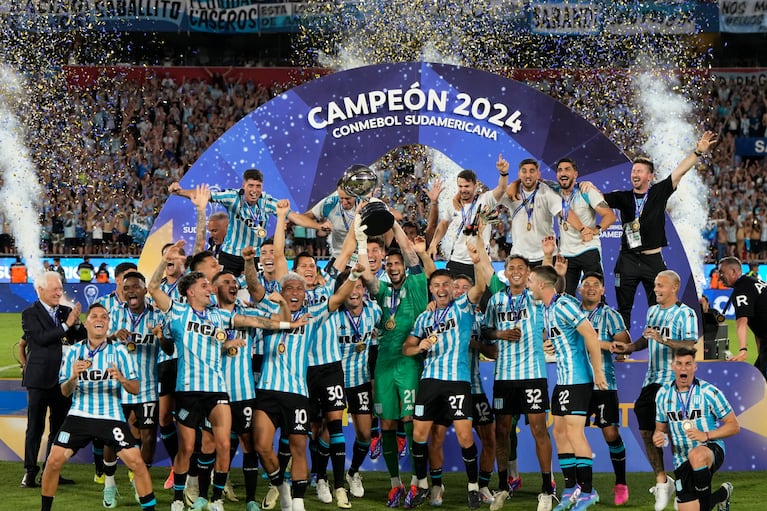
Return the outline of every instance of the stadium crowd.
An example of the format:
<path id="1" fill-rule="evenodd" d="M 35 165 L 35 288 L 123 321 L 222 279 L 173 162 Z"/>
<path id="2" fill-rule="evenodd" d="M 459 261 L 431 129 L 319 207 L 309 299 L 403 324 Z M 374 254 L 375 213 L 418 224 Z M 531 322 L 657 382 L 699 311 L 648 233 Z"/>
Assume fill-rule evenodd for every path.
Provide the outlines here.
<path id="1" fill-rule="evenodd" d="M 52 148 L 43 136 L 29 141 L 47 196 L 41 216 L 43 248 L 47 254 L 87 254 L 138 255 L 155 218 L 167 198 L 167 185 L 180 179 L 208 146 L 248 113 L 284 90 L 288 85 L 264 85 L 211 73 L 208 81 L 191 80 L 177 83 L 170 75 L 140 84 L 120 78 L 72 91 L 69 121 L 79 127 L 79 142 Z M 731 254 L 746 260 L 767 259 L 767 212 L 765 191 L 767 166 L 764 159 L 736 157 L 734 138 L 767 136 L 767 89 L 755 84 L 737 84 L 733 78 L 705 78 L 692 74 L 683 76 L 682 88 L 696 106 L 695 119 L 708 119 L 704 127 L 721 134 L 719 146 L 700 172 L 710 191 L 709 227 L 704 234 L 710 242 L 709 262 Z M 584 75 L 528 80 L 529 84 L 556 98 L 586 118 L 631 157 L 641 154 L 642 119 L 631 106 L 632 84 L 624 72 L 590 72 Z M 425 228 L 426 185 L 434 176 L 428 151 L 421 146 L 394 149 L 376 166 L 383 183 L 383 194 L 407 221 Z M 294 225 L 288 239 L 288 255 L 306 249 L 320 258 L 329 255 L 322 233 Z M 491 258 L 502 261 L 511 244 L 508 216 L 504 211 L 494 229 L 491 245 Z M 8 222 L 1 218 L 3 228 L 0 234 L 0 253 L 11 254 L 16 251 Z"/>

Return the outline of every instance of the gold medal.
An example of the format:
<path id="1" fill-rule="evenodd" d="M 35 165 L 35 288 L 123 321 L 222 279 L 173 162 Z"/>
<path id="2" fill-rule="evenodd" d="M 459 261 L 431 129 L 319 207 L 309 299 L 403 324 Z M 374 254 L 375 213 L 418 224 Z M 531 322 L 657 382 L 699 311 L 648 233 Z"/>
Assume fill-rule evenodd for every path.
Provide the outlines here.
<path id="1" fill-rule="evenodd" d="M 428 337 L 428 339 L 429 343 L 433 346 L 434 345 L 437 343 L 438 339 L 437 335 L 433 334 Z"/>
<path id="2" fill-rule="evenodd" d="M 631 228 L 635 231 L 639 231 L 640 228 L 640 224 L 638 220 L 634 220 L 631 224 Z"/>
<path id="3" fill-rule="evenodd" d="M 396 323 L 393 317 L 392 317 L 385 322 L 385 328 L 388 330 L 392 330 L 395 328 L 396 324 Z"/>
<path id="4" fill-rule="evenodd" d="M 88 359 L 84 359 L 83 362 L 85 363 L 86 367 L 86 368 L 90 368 L 93 364 L 92 360 Z"/>
<path id="5" fill-rule="evenodd" d="M 129 352 L 135 352 L 137 348 L 136 343 L 132 341 L 126 343 L 126 347 Z"/>
<path id="6" fill-rule="evenodd" d="M 682 428 L 684 431 L 688 431 L 692 429 L 693 428 L 693 424 L 691 420 L 684 420 L 682 423 Z"/>
<path id="7" fill-rule="evenodd" d="M 566 222 L 562 224 L 562 226 L 564 231 L 568 231 L 569 230 L 569 226 Z"/>
<path id="8" fill-rule="evenodd" d="M 228 348 L 227 349 L 227 353 L 229 356 L 233 356 L 237 355 L 238 351 L 239 351 L 237 347 L 230 347 Z"/>
<path id="9" fill-rule="evenodd" d="M 722 313 L 716 315 L 716 321 L 719 323 L 724 323 L 725 319 L 725 317 Z"/>
<path id="10" fill-rule="evenodd" d="M 258 227 L 255 232 L 256 236 L 259 238 L 265 238 L 267 233 L 266 229 L 265 229 L 262 227 Z"/>
<path id="11" fill-rule="evenodd" d="M 528 232 L 532 230 L 532 226 L 531 222 L 528 222 L 526 227 Z"/>
<path id="12" fill-rule="evenodd" d="M 362 342 L 360 342 L 355 344 L 355 348 L 356 352 L 361 353 L 365 351 L 366 347 L 366 343 Z"/>
<path id="13" fill-rule="evenodd" d="M 214 334 L 215 339 L 219 342 L 223 342 L 227 340 L 227 335 L 225 331 L 220 329 L 217 329 Z"/>
<path id="14" fill-rule="evenodd" d="M 286 351 L 286 347 L 284 343 L 282 342 L 281 341 L 278 345 L 278 350 L 279 354 L 284 354 Z"/>

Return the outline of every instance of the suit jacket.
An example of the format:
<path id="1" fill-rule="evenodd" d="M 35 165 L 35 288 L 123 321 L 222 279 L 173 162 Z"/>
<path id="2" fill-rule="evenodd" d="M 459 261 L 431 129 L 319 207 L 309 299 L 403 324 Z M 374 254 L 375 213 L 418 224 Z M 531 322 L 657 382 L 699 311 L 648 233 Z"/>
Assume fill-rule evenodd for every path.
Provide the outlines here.
<path id="1" fill-rule="evenodd" d="M 29 388 L 48 389 L 57 385 L 59 371 L 62 360 L 62 344 L 71 344 L 88 336 L 83 325 L 79 323 L 65 331 L 61 325 L 65 322 L 71 311 L 70 307 L 60 305 L 57 311 L 58 327 L 42 303 L 38 300 L 22 312 L 22 326 L 28 350 L 27 361 L 23 377 L 22 385 Z"/>

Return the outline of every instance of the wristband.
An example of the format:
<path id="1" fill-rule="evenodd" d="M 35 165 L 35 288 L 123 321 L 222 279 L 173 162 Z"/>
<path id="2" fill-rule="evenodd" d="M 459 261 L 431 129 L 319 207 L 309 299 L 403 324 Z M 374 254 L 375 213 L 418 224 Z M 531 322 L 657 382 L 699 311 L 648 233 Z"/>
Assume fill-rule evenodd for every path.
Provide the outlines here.
<path id="1" fill-rule="evenodd" d="M 500 176 L 505 177 L 509 175 L 509 173 L 507 172 L 505 173 L 500 173 Z"/>
<path id="2" fill-rule="evenodd" d="M 748 351 L 748 348 L 747 347 L 743 347 L 739 349 L 739 351 L 746 352 Z"/>
<path id="3" fill-rule="evenodd" d="M 349 276 L 348 279 L 349 280 L 354 282 L 358 280 L 359 279 L 361 274 L 353 271 L 351 271 Z"/>
<path id="4" fill-rule="evenodd" d="M 587 226 L 583 226 L 580 230 L 579 228 L 579 232 L 583 232 L 583 231 L 586 227 Z"/>
<path id="5" fill-rule="evenodd" d="M 703 154 L 703 152 L 698 150 L 697 151 L 697 147 L 694 151 L 695 156 L 697 157 L 701 157 Z"/>
<path id="6" fill-rule="evenodd" d="M 279 324 L 279 329 L 282 330 L 290 329 L 291 327 L 291 326 L 290 322 L 286 321 L 280 321 Z"/>

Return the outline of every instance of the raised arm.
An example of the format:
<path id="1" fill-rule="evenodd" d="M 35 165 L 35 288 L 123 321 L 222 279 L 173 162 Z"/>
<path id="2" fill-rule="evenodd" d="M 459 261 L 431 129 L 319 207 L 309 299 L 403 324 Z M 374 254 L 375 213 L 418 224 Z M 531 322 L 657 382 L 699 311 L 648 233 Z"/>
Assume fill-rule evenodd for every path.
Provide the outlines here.
<path id="1" fill-rule="evenodd" d="M 197 254 L 205 249 L 207 228 L 206 210 L 210 197 L 210 190 L 207 184 L 203 184 L 195 187 L 190 196 L 190 198 L 196 209 L 196 231 L 195 244 L 193 250 L 193 254 Z"/>
<path id="2" fill-rule="evenodd" d="M 194 189 L 181 189 L 180 183 L 173 181 L 168 187 L 168 192 L 173 195 L 176 195 L 190 199 L 194 193 Z"/>
<path id="3" fill-rule="evenodd" d="M 717 135 L 710 131 L 705 131 L 696 145 L 694 151 L 684 158 L 675 169 L 671 172 L 672 187 L 676 189 L 684 175 L 697 163 L 699 158 L 709 151 L 709 150 L 717 141 Z"/>
<path id="4" fill-rule="evenodd" d="M 422 264 L 427 278 L 437 269 L 435 264 L 432 258 L 427 251 L 426 244 L 426 239 L 422 236 L 416 236 L 415 241 L 412 245 Z"/>
<path id="5" fill-rule="evenodd" d="M 467 250 L 475 267 L 474 278 L 474 285 L 469 290 L 467 294 L 469 301 L 473 304 L 477 304 L 480 300 L 486 289 L 490 278 L 493 272 L 492 264 L 485 248 L 481 233 L 484 226 L 480 224 L 475 242 L 471 242 L 467 240 Z"/>
<path id="6" fill-rule="evenodd" d="M 441 178 L 436 178 L 433 183 L 431 189 L 427 190 L 426 194 L 430 200 L 431 208 L 430 207 L 428 222 L 424 234 L 426 241 L 428 247 L 436 232 L 439 222 L 439 205 L 438 201 L 440 195 L 444 189 L 444 184 Z"/>
<path id="7" fill-rule="evenodd" d="M 361 276 L 364 270 L 364 266 L 358 261 L 355 266 L 351 269 L 349 277 L 336 291 L 329 299 L 328 304 L 328 308 L 330 312 L 334 312 L 339 309 L 352 293 L 356 282 Z"/>
<path id="8" fill-rule="evenodd" d="M 437 251 L 439 244 L 445 235 L 449 226 L 449 221 L 445 220 L 441 220 L 436 228 L 433 236 L 429 244 L 428 251 L 429 255 L 434 259 L 436 258 Z"/>
<path id="9" fill-rule="evenodd" d="M 290 202 L 285 199 L 277 201 L 276 210 L 277 221 L 273 238 L 275 276 L 275 280 L 279 281 L 282 277 L 288 273 L 288 265 L 284 250 L 285 246 L 285 242 L 287 219 L 288 214 L 290 210 Z"/>
<path id="10" fill-rule="evenodd" d="M 499 172 L 499 177 L 497 186 L 492 190 L 492 194 L 496 202 L 500 200 L 503 196 L 505 194 L 508 183 L 509 169 L 509 164 L 500 153 L 496 163 L 496 167 Z"/>
<path id="11" fill-rule="evenodd" d="M 184 246 L 185 242 L 180 240 L 166 250 L 161 261 L 152 276 L 147 286 L 147 289 L 160 310 L 166 312 L 171 308 L 172 299 L 160 288 L 160 283 L 165 272 L 168 263 L 175 258 L 181 257 L 179 251 Z"/>
<path id="12" fill-rule="evenodd" d="M 399 223 L 395 221 L 392 230 L 394 233 L 394 237 L 401 250 L 406 268 L 407 267 L 420 265 L 419 258 L 412 244 Z"/>
<path id="13" fill-rule="evenodd" d="M 266 294 L 266 291 L 258 278 L 258 274 L 255 264 L 255 247 L 249 246 L 242 249 L 242 256 L 244 260 L 245 278 L 248 291 L 255 302 L 260 302 Z"/>

